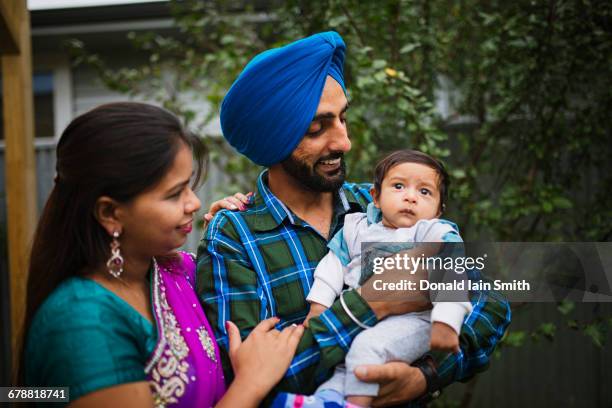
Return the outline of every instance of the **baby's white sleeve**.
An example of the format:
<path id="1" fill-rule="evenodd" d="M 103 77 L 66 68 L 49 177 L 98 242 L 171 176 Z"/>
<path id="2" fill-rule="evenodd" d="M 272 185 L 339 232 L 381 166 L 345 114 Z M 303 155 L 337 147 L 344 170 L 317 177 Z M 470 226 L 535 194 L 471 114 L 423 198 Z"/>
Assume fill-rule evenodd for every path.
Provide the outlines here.
<path id="1" fill-rule="evenodd" d="M 322 259 L 317 266 L 314 273 L 314 283 L 306 299 L 309 302 L 315 302 L 323 305 L 329 308 L 340 294 L 342 290 L 344 281 L 344 267 L 338 257 L 330 250 Z"/>
<path id="2" fill-rule="evenodd" d="M 431 322 L 439 322 L 444 323 L 451 327 L 459 335 L 465 316 L 471 312 L 473 308 L 469 300 L 468 290 L 460 292 L 455 292 L 452 296 L 465 301 L 455 302 L 443 301 L 433 302 L 433 308 L 431 314 Z M 456 225 L 448 221 L 436 220 L 432 220 L 424 223 L 422 242 L 444 242 L 452 244 L 454 242 L 459 243 L 463 241 L 458 233 Z"/>
<path id="3" fill-rule="evenodd" d="M 451 327 L 459 335 L 465 316 L 472 311 L 472 304 L 469 302 L 434 302 L 431 314 L 431 322 L 439 322 L 444 323 Z"/>

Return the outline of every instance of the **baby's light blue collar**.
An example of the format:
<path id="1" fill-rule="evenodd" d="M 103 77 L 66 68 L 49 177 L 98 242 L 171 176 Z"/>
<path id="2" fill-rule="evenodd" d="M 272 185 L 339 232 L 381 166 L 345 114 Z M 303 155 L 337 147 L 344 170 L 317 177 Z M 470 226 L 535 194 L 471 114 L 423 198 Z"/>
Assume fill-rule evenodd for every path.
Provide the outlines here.
<path id="1" fill-rule="evenodd" d="M 374 205 L 374 203 L 369 203 L 367 207 L 367 220 L 369 224 L 373 224 L 378 223 L 382 221 L 382 214 L 381 210 Z"/>

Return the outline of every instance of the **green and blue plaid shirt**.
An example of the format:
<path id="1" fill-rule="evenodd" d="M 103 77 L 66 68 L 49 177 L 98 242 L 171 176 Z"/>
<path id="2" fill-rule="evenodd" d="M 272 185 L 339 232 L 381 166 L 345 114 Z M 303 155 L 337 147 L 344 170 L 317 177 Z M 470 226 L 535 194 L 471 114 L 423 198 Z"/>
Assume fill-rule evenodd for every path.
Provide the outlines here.
<path id="1" fill-rule="evenodd" d="M 267 171 L 263 171 L 258 180 L 258 191 L 252 204 L 244 212 L 221 211 L 213 218 L 198 249 L 198 265 L 197 288 L 201 301 L 221 347 L 226 378 L 231 378 L 231 365 L 227 356 L 228 338 L 224 323 L 229 319 L 238 326 L 243 338 L 263 319 L 276 316 L 282 319 L 277 326 L 279 330 L 291 324 L 303 322 L 309 310 L 306 298 L 313 283 L 313 273 L 318 263 L 328 251 L 326 238 L 290 211 L 267 187 Z M 300 342 L 295 356 L 284 378 L 274 391 L 312 393 L 320 383 L 330 376 L 335 366 L 343 361 L 352 341 L 362 330 L 346 313 L 337 299 L 333 306 L 318 317 L 312 319 Z M 510 322 L 510 308 L 505 299 L 497 292 L 477 292 L 472 295 L 473 311 L 466 317 L 460 336 L 461 352 L 456 354 L 436 354 L 441 385 L 465 379 L 486 368 L 491 354 Z M 330 239 L 342 227 L 345 213 L 365 212 L 367 204 L 372 200 L 369 192 L 371 184 L 344 183 L 335 196 L 333 217 L 329 235 Z M 345 293 L 344 300 L 354 315 L 365 324 L 372 325 L 378 321 L 369 306 L 356 292 L 351 290 Z"/>

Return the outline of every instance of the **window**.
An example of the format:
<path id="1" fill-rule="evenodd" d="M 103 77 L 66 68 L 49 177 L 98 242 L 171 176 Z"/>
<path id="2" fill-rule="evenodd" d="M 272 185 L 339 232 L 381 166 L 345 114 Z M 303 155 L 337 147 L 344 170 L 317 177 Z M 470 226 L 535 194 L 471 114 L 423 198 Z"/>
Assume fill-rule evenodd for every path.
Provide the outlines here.
<path id="1" fill-rule="evenodd" d="M 38 138 L 43 137 L 52 137 L 55 135 L 54 98 L 54 77 L 52 71 L 34 73 L 33 78 L 33 95 L 35 131 L 34 135 Z"/>
<path id="2" fill-rule="evenodd" d="M 35 137 L 40 138 L 51 138 L 55 136 L 54 81 L 54 76 L 52 71 L 42 71 L 34 73 L 32 80 L 33 94 L 33 101 L 35 128 Z M 4 128 L 0 125 L 0 139 L 4 140 Z M 4 115 L 3 110 L 0 110 L 0 123 L 3 123 Z M 0 95 L 0 105 L 3 103 L 1 93 Z M 3 81 L 0 78 L 0 87 Z"/>

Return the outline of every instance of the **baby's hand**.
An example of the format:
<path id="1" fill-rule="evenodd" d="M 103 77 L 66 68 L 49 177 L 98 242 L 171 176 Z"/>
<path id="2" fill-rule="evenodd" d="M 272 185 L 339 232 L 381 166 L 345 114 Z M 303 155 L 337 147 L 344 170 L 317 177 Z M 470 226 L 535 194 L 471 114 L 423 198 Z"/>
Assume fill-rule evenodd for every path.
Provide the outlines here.
<path id="1" fill-rule="evenodd" d="M 310 310 L 304 322 L 304 327 L 309 327 L 308 324 L 310 319 L 314 317 L 316 317 L 323 313 L 328 308 L 323 305 L 315 302 L 311 302 Z"/>
<path id="2" fill-rule="evenodd" d="M 457 333 L 449 326 L 443 323 L 439 322 L 435 322 L 432 324 L 430 348 L 433 350 L 437 350 L 450 351 L 455 353 L 460 351 L 459 344 L 459 339 Z"/>

